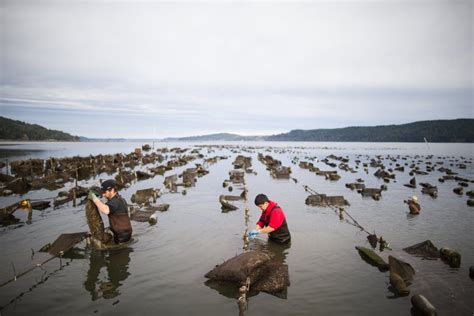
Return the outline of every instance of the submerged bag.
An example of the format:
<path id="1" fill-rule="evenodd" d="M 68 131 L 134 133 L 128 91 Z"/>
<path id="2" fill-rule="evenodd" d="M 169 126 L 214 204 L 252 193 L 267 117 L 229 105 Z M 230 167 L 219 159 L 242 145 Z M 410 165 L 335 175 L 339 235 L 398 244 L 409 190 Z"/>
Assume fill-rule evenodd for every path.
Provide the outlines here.
<path id="1" fill-rule="evenodd" d="M 250 283 L 252 284 L 265 274 L 267 269 L 265 265 L 271 259 L 269 255 L 264 253 L 254 251 L 250 251 L 239 255 L 232 258 L 217 266 L 206 274 L 205 277 L 213 280 L 237 282 L 244 285 L 248 276 L 250 279 Z"/>

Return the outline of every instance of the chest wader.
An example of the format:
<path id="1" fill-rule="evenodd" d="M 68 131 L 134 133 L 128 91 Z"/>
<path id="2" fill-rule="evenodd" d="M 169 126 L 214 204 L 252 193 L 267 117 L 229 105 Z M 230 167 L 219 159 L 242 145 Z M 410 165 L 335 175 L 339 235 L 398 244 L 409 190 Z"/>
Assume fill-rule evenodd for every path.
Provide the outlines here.
<path id="1" fill-rule="evenodd" d="M 285 217 L 285 218 L 281 226 L 277 229 L 270 233 L 269 234 L 269 239 L 277 243 L 283 244 L 289 242 L 291 239 L 291 237 Z M 270 220 L 272 213 L 275 209 L 280 209 L 280 207 L 276 205 L 272 209 L 269 213 L 267 217 L 261 219 L 265 227 L 269 225 Z"/>
<path id="2" fill-rule="evenodd" d="M 114 213 L 108 215 L 111 229 L 114 234 L 114 239 L 115 243 L 121 243 L 129 241 L 131 238 L 132 232 L 132 228 L 130 220 L 128 214 L 126 202 L 121 198 L 119 198 L 122 210 L 125 210 L 125 212 Z"/>

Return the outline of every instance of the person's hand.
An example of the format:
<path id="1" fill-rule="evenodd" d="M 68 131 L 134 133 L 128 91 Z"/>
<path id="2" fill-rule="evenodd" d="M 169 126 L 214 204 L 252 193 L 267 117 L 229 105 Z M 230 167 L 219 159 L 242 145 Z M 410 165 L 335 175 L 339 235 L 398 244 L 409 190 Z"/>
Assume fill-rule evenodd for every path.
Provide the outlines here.
<path id="1" fill-rule="evenodd" d="M 97 199 L 98 201 L 98 198 L 93 191 L 89 191 L 88 197 L 87 198 L 92 201 L 95 202 Z"/>
<path id="2" fill-rule="evenodd" d="M 251 240 L 255 238 L 259 233 L 260 235 L 260 232 L 256 230 L 253 230 L 249 232 L 248 235 L 249 239 Z"/>

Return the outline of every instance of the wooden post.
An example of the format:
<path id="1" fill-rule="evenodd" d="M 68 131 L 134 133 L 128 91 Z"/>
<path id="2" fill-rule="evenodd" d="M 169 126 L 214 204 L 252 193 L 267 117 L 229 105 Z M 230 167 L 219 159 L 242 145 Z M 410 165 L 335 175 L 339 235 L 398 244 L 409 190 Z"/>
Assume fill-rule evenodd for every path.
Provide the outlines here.
<path id="1" fill-rule="evenodd" d="M 79 186 L 78 185 L 78 169 L 76 166 L 76 172 L 75 187 Z"/>
<path id="2" fill-rule="evenodd" d="M 245 221 L 245 225 L 248 226 L 249 218 L 249 210 L 246 206 L 244 215 Z"/>
<path id="3" fill-rule="evenodd" d="M 29 200 L 27 200 L 27 207 L 28 211 L 27 224 L 31 224 L 32 220 L 32 208 L 31 204 Z"/>
<path id="4" fill-rule="evenodd" d="M 248 230 L 246 228 L 244 232 L 242 239 L 243 238 L 244 243 L 243 248 L 244 250 L 248 250 L 249 244 Z"/>
<path id="5" fill-rule="evenodd" d="M 73 207 L 76 207 L 76 190 L 74 187 L 72 192 L 73 194 Z"/>

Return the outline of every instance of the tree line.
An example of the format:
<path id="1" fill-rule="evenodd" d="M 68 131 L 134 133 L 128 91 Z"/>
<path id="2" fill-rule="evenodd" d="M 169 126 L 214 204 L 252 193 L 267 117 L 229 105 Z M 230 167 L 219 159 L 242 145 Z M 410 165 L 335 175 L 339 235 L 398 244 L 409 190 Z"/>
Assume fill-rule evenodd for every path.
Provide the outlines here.
<path id="1" fill-rule="evenodd" d="M 356 142 L 424 142 L 425 138 L 429 142 L 451 142 L 470 143 L 474 142 L 474 119 L 455 119 L 453 120 L 443 120 L 421 121 L 406 124 L 365 127 L 350 127 L 331 129 L 293 130 L 289 132 L 265 137 L 265 140 L 270 141 L 333 141 Z"/>
<path id="2" fill-rule="evenodd" d="M 64 141 L 79 141 L 79 137 L 71 135 L 67 133 L 61 131 L 48 129 L 39 125 L 35 124 L 30 124 L 20 121 L 10 119 L 0 116 L 0 139 L 5 140 L 39 141 L 49 140 Z"/>

